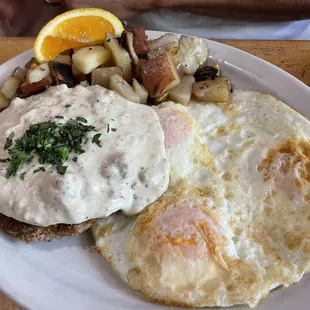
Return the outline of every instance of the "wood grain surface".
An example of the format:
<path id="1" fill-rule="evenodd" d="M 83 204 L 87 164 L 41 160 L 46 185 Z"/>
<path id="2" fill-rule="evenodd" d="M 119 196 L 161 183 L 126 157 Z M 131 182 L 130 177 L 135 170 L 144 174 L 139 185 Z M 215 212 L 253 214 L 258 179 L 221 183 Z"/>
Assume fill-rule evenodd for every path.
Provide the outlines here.
<path id="1" fill-rule="evenodd" d="M 262 41 L 246 40 L 242 41 L 238 40 L 220 40 L 220 42 L 227 44 L 245 51 L 257 56 L 279 67 L 288 72 L 309 86 L 310 86 L 310 41 Z M 33 38 L 0 38 L 0 64 L 27 50 L 32 48 L 34 40 Z M 0 295 L 0 310 L 17 310 L 20 309 L 16 306 L 4 296 Z"/>
<path id="2" fill-rule="evenodd" d="M 245 40 L 220 40 L 220 42 L 227 44 L 245 51 L 264 59 L 288 72 L 305 83 L 310 87 L 310 41 L 267 41 Z M 32 48 L 34 40 L 33 38 L 0 38 L 0 64 L 21 53 L 31 48 Z"/>

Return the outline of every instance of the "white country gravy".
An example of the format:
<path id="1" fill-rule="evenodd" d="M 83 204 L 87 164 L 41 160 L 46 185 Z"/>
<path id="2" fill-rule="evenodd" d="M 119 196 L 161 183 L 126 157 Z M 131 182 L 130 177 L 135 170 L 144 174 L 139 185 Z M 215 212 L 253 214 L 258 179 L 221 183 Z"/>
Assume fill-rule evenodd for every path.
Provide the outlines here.
<path id="1" fill-rule="evenodd" d="M 52 166 L 45 165 L 46 171 L 33 172 L 42 165 L 35 161 L 30 164 L 24 164 L 18 171 L 17 175 L 6 179 L 5 174 L 9 163 L 0 163 L 0 213 L 13 218 L 19 221 L 41 226 L 47 226 L 59 223 L 76 224 L 92 218 L 105 217 L 121 209 L 126 215 L 133 215 L 142 211 L 146 206 L 155 201 L 166 191 L 169 181 L 169 164 L 166 156 L 164 144 L 164 132 L 160 125 L 158 117 L 151 107 L 130 102 L 113 92 L 98 86 L 69 88 L 62 85 L 51 88 L 42 94 L 25 99 L 15 98 L 10 107 L 0 114 L 0 159 L 7 158 L 8 154 L 4 149 L 5 141 L 12 131 L 16 134 L 14 140 L 22 136 L 30 125 L 50 120 L 60 123 L 67 122 L 70 118 L 83 117 L 88 121 L 87 125 L 95 126 L 97 132 L 90 132 L 88 142 L 82 146 L 86 153 L 80 155 L 72 154 L 67 162 L 68 166 L 67 172 L 63 175 L 58 174 Z M 92 142 L 91 138 L 97 133 L 101 133 L 102 148 Z M 22 172 L 26 172 L 24 180 L 19 179 Z M 65 119 L 55 119 L 55 116 L 63 116 Z M 74 156 L 78 158 L 77 162 L 71 161 Z"/>

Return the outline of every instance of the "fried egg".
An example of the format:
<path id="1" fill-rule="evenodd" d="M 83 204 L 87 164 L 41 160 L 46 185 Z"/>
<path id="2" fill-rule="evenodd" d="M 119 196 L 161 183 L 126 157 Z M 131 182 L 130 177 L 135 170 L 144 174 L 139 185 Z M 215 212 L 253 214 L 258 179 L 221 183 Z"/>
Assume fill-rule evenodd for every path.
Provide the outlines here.
<path id="1" fill-rule="evenodd" d="M 221 307 L 244 304 L 254 307 L 277 286 L 288 286 L 299 281 L 310 268 L 310 121 L 273 96 L 250 91 L 235 91 L 230 105 L 217 105 L 193 103 L 187 108 L 171 103 L 164 104 L 155 109 L 165 132 L 167 157 L 171 165 L 171 175 L 168 191 L 156 202 L 136 217 L 127 217 L 118 212 L 94 225 L 93 231 L 98 251 L 129 286 L 141 292 L 148 300 L 168 305 L 192 307 L 217 306 Z"/>

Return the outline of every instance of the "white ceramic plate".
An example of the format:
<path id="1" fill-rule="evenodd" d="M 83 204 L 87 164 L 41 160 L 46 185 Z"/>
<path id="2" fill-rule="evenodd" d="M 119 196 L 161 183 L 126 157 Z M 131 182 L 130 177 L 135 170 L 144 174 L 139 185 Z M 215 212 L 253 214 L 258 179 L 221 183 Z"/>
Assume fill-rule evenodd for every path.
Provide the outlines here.
<path id="1" fill-rule="evenodd" d="M 92 247 L 94 243 L 89 232 L 77 237 L 68 237 L 59 241 L 55 240 L 50 243 L 38 243 L 29 245 L 0 233 L 0 291 L 15 300 L 24 309 L 39 310 L 72 309 L 79 310 L 89 309 L 94 310 L 99 309 L 120 310 L 124 309 L 137 310 L 147 310 L 164 309 L 165 307 L 148 303 L 142 299 L 138 293 L 128 288 L 110 268 L 103 258 L 96 254 Z M 231 47 L 213 41 L 209 41 L 211 56 L 221 67 L 223 74 L 228 75 L 232 80 L 234 88 L 255 90 L 274 94 L 293 108 L 310 118 L 310 88 L 282 70 L 256 57 Z M 310 299 L 310 275 L 306 275 L 301 282 L 287 289 L 278 289 L 271 293 L 269 297 L 260 304 L 259 310 L 289 310 L 293 309 L 304 310 L 309 309 Z M 28 51 L 14 58 L 0 66 L 0 86 L 16 66 L 23 66 L 33 55 L 33 51 Z M 150 31 L 148 34 L 149 38 L 156 38 L 164 33 Z M 234 310 L 250 309 L 245 307 L 234 307 Z"/>

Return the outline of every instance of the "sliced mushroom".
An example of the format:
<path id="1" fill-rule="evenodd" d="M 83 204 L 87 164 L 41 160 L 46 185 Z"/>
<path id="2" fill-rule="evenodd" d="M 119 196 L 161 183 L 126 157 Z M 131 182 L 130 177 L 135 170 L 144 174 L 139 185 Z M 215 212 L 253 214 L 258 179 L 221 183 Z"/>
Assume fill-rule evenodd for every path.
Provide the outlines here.
<path id="1" fill-rule="evenodd" d="M 210 103 L 226 103 L 230 102 L 230 96 L 232 88 L 230 78 L 222 76 L 217 78 L 216 76 L 214 80 L 207 80 L 199 82 L 194 82 L 192 92 L 194 96 L 198 101 Z"/>
<path id="2" fill-rule="evenodd" d="M 131 83 L 132 79 L 132 61 L 129 54 L 126 49 L 125 49 L 119 44 L 118 40 L 114 38 L 111 34 L 107 33 L 106 38 L 106 40 L 104 44 L 105 48 L 109 50 L 110 51 L 115 65 L 121 67 L 123 71 L 123 74 L 124 78 L 127 82 Z"/>
<path id="3" fill-rule="evenodd" d="M 134 28 L 132 29 L 133 37 L 133 45 L 136 53 L 139 57 L 143 57 L 148 52 L 147 37 L 145 30 L 143 27 L 137 27 L 139 28 Z"/>
<path id="4" fill-rule="evenodd" d="M 123 31 L 122 36 L 122 41 L 125 48 L 128 51 L 133 64 L 134 65 L 138 65 L 139 61 L 139 59 L 135 51 L 133 44 L 133 32 Z"/>
<path id="5" fill-rule="evenodd" d="M 62 84 L 66 84 L 69 88 L 74 87 L 75 83 L 74 84 L 74 79 L 72 71 L 72 67 L 70 65 L 53 61 L 49 63 L 50 70 L 54 83 L 52 83 L 58 85 Z"/>
<path id="6" fill-rule="evenodd" d="M 220 70 L 218 65 L 214 64 L 212 65 L 208 65 L 202 68 L 197 70 L 194 75 L 196 83 L 197 82 L 204 81 L 210 79 L 215 79 L 215 77 L 220 75 Z"/>
<path id="7" fill-rule="evenodd" d="M 110 77 L 116 74 L 122 77 L 123 76 L 123 72 L 121 67 L 108 67 L 106 68 L 98 68 L 93 70 L 91 74 L 91 85 L 99 85 L 106 88 L 109 88 L 110 81 Z"/>
<path id="8" fill-rule="evenodd" d="M 165 52 L 163 55 L 158 56 L 142 65 L 141 70 L 141 75 L 143 84 L 149 92 L 150 97 L 155 98 L 160 98 L 171 89 L 176 86 L 180 83 L 180 79 L 176 68 L 172 58 L 169 53 Z"/>
<path id="9" fill-rule="evenodd" d="M 181 78 L 181 81 L 179 85 L 170 90 L 168 95 L 170 99 L 177 103 L 180 103 L 184 105 L 188 105 L 190 101 L 192 92 L 192 88 L 193 84 L 195 81 L 194 77 L 190 75 L 186 75 Z"/>

